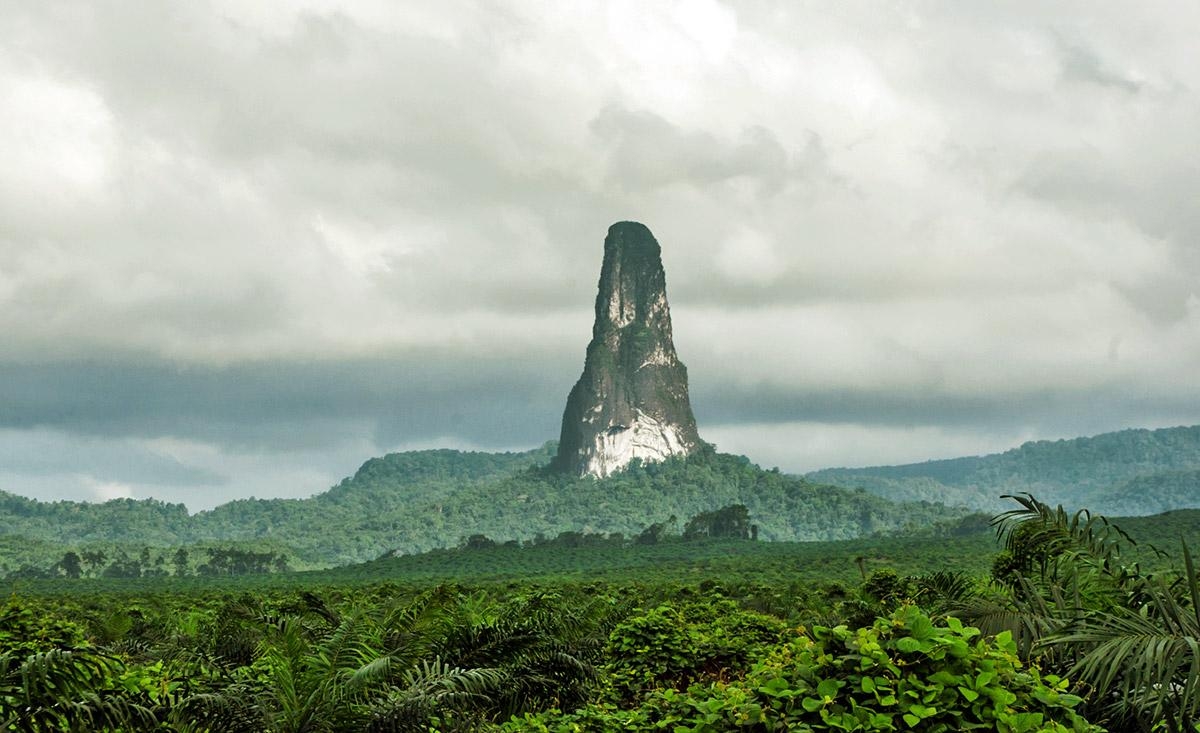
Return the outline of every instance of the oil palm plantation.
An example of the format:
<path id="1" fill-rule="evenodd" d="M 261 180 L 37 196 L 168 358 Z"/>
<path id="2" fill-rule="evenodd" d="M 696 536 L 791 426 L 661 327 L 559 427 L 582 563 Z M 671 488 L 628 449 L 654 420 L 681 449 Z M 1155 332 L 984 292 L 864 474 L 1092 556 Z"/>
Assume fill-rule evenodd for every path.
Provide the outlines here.
<path id="1" fill-rule="evenodd" d="M 603 617 L 586 609 L 572 612 L 556 599 L 537 594 L 501 604 L 481 596 L 456 596 L 441 588 L 409 600 L 337 613 L 316 603 L 299 612 L 257 618 L 259 641 L 251 663 L 237 666 L 219 690 L 187 696 L 171 713 L 174 726 L 185 729 L 224 731 L 271 731 L 275 733 L 317 733 L 346 730 L 399 731 L 438 729 L 467 730 L 526 709 L 528 705 L 580 699 L 584 688 L 594 677 L 587 639 Z"/>

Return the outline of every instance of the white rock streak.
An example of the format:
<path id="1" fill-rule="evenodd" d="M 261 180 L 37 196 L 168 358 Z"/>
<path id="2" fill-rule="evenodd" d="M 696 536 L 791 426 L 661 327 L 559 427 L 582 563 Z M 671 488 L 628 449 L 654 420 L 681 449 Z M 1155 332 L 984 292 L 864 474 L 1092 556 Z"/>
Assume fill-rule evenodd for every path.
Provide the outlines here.
<path id="1" fill-rule="evenodd" d="M 686 443 L 675 426 L 663 423 L 638 410 L 631 426 L 613 426 L 595 436 L 594 449 L 587 459 L 584 473 L 603 478 L 624 468 L 635 458 L 648 462 L 658 462 L 675 455 L 688 452 Z"/>

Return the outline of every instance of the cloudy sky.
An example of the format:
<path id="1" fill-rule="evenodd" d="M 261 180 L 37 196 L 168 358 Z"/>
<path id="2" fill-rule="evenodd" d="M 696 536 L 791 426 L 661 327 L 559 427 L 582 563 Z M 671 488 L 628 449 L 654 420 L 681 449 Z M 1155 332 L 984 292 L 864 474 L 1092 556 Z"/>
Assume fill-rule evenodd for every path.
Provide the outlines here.
<path id="1" fill-rule="evenodd" d="M 908 461 L 1003 450 L 1026 440 L 1200 422 L 1200 5 L 1182 2 L 569 2 L 62 2 L 0 2 L 0 489 L 47 500 L 151 496 L 201 509 L 238 496 L 307 496 L 323 490 L 373 455 L 416 447 L 526 449 L 556 436 L 566 394 L 582 368 L 606 226 L 622 218 L 646 222 L 662 243 L 678 351 L 688 367 L 700 434 L 720 447 L 787 470 Z"/>

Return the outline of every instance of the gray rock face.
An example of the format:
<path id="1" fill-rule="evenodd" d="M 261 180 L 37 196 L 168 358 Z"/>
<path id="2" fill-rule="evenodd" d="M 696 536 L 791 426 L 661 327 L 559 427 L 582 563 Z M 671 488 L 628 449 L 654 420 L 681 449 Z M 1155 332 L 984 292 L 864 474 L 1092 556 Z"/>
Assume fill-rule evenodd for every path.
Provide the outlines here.
<path id="1" fill-rule="evenodd" d="M 627 466 L 634 457 L 650 463 L 692 452 L 701 445 L 689 401 L 686 367 L 679 361 L 673 343 L 660 246 L 646 226 L 635 222 L 620 222 L 611 226 L 606 237 L 592 339 L 588 346 L 583 373 L 567 399 L 555 468 L 564 472 L 604 477 Z"/>

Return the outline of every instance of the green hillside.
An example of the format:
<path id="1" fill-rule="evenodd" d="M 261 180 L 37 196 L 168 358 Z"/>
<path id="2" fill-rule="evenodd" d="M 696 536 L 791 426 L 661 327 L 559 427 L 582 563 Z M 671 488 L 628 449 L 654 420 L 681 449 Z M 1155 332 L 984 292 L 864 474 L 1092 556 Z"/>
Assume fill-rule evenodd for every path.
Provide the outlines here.
<path id="1" fill-rule="evenodd" d="M 367 461 L 356 474 L 324 493 L 308 499 L 239 500 L 190 516 L 182 506 L 152 501 L 121 500 L 98 505 L 72 502 L 43 503 L 8 495 L 0 505 L 0 535 L 53 544 L 56 551 L 106 543 L 167 547 L 230 542 L 285 551 L 293 567 L 324 567 L 365 561 L 393 552 L 408 554 L 457 545 L 465 538 L 479 533 L 498 541 L 553 537 L 564 531 L 630 535 L 653 523 L 685 518 L 732 504 L 746 504 L 763 540 L 837 540 L 914 528 L 961 514 L 932 503 L 896 504 L 863 491 L 841 489 L 759 468 L 747 459 L 706 450 L 659 464 L 633 464 L 628 470 L 602 480 L 570 477 L 544 470 L 555 448 L 549 444 L 525 453 L 489 454 L 444 450 L 398 453 Z"/>
<path id="2" fill-rule="evenodd" d="M 1200 493 L 1194 481 L 1200 471 L 1200 425 L 1153 430 L 1135 429 L 1075 439 L 1031 442 L 1001 454 L 932 461 L 908 465 L 827 469 L 806 474 L 810 480 L 848 487 L 860 487 L 877 495 L 897 501 L 939 501 L 983 511 L 993 511 L 1005 507 L 1000 495 L 1030 492 L 1043 501 L 1115 515 L 1149 514 L 1174 509 L 1200 506 Z"/>
<path id="3" fill-rule="evenodd" d="M 171 544 L 187 534 L 194 521 L 183 504 L 168 504 L 153 499 L 137 500 L 125 498 L 98 503 L 64 501 L 42 502 L 0 491 L 0 535 L 14 534 L 54 542 L 67 538 L 82 542 L 118 542 L 133 534 L 146 544 Z"/>
<path id="4" fill-rule="evenodd" d="M 1088 438 L 1030 443 L 1003 454 L 861 469 L 829 469 L 798 478 L 759 468 L 745 458 L 704 450 L 686 459 L 639 465 L 608 479 L 575 478 L 545 471 L 555 449 L 553 442 L 527 452 L 499 454 L 438 450 L 397 453 L 367 461 L 356 473 L 325 492 L 307 499 L 244 499 L 190 516 L 184 505 L 124 498 L 103 503 L 40 502 L 0 492 L 0 575 L 28 566 L 46 568 L 69 551 L 103 553 L 109 558 L 150 556 L 158 567 L 175 547 L 193 548 L 192 564 L 197 567 L 205 551 L 222 546 L 279 554 L 294 568 L 319 568 L 362 562 L 390 553 L 411 554 L 455 546 L 477 533 L 502 543 L 570 532 L 631 536 L 649 524 L 685 518 L 731 504 L 746 504 L 764 541 L 832 541 L 911 530 L 974 510 L 993 512 L 1008 508 L 1000 494 L 1029 491 L 1042 500 L 1110 515 L 1138 515 L 1200 506 L 1200 426 L 1157 430 L 1129 430 Z M 961 507 L 947 514 L 944 505 Z"/>
<path id="5" fill-rule="evenodd" d="M 1125 515 L 1155 514 L 1177 509 L 1187 509 L 1200 508 L 1200 469 L 1172 471 L 1139 476 L 1094 494 L 1093 501 L 1096 505 L 1108 507 L 1109 512 Z"/>

